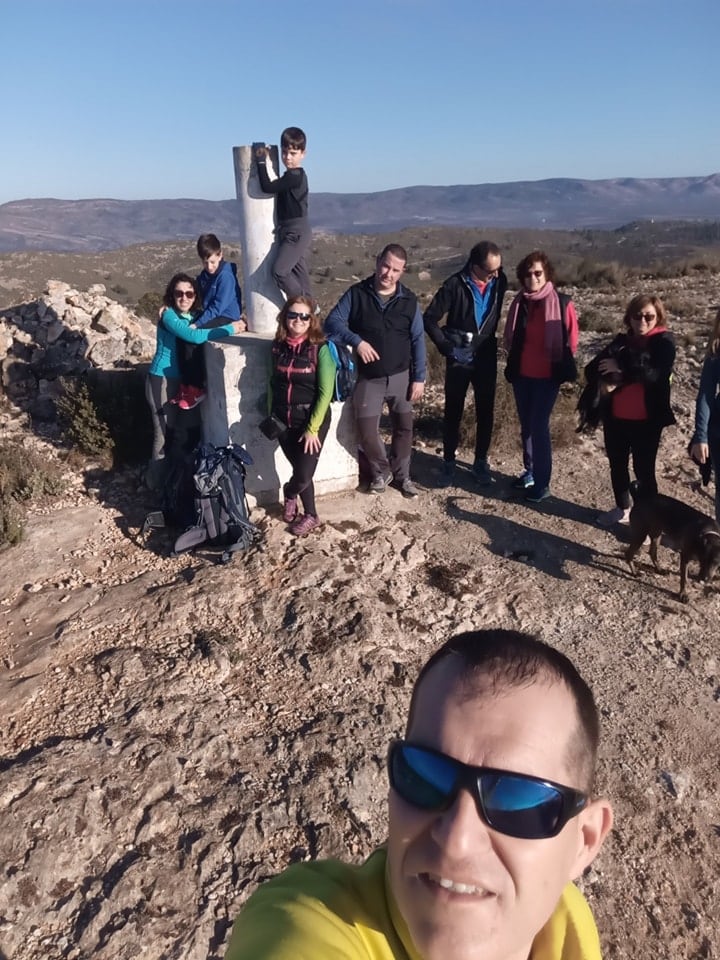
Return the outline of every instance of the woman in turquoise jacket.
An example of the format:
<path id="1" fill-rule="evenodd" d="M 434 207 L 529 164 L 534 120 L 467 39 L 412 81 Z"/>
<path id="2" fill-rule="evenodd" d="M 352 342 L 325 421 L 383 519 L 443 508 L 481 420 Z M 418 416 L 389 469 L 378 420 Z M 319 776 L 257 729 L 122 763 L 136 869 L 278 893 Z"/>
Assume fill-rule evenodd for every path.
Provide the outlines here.
<path id="1" fill-rule="evenodd" d="M 171 402 L 180 388 L 179 340 L 194 344 L 226 338 L 245 329 L 242 321 L 233 322 L 221 327 L 197 329 L 192 325 L 194 308 L 199 302 L 199 293 L 195 279 L 185 273 L 176 273 L 167 286 L 163 300 L 165 307 L 158 324 L 156 351 L 150 366 L 146 381 L 146 398 L 150 407 L 153 429 L 153 440 L 151 460 L 148 470 L 147 482 L 151 489 L 160 489 L 163 480 L 168 433 L 172 430 L 178 410 Z"/>

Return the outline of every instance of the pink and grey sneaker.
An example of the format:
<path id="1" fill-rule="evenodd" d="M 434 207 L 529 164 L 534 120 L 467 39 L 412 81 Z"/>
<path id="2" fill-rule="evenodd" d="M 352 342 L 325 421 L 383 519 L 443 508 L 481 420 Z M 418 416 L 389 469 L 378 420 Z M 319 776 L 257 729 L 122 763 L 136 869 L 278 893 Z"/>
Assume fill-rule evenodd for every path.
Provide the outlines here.
<path id="1" fill-rule="evenodd" d="M 180 385 L 177 394 L 168 401 L 174 405 L 179 405 L 183 402 L 187 401 L 187 391 L 189 388 L 185 385 Z"/>
<path id="2" fill-rule="evenodd" d="M 298 506 L 297 497 L 286 497 L 284 501 L 283 514 L 283 521 L 289 524 L 293 522 L 297 516 L 298 512 Z"/>
<path id="3" fill-rule="evenodd" d="M 309 514 L 303 514 L 294 521 L 290 527 L 290 532 L 296 536 L 305 536 L 320 525 L 319 517 Z"/>
<path id="4" fill-rule="evenodd" d="M 206 394 L 204 390 L 200 388 L 192 386 L 186 386 L 184 389 L 184 394 L 178 401 L 178 408 L 188 410 L 192 409 L 200 403 L 206 398 Z"/>

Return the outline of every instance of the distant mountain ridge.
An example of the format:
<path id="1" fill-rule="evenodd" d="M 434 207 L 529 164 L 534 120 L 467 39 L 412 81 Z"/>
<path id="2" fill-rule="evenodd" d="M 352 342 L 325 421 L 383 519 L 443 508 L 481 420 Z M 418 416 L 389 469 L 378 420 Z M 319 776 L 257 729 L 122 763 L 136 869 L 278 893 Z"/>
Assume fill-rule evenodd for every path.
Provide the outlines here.
<path id="1" fill-rule="evenodd" d="M 612 229 L 634 220 L 720 220 L 720 172 L 704 177 L 650 179 L 628 178 L 602 180 L 554 179 L 491 184 L 440 186 L 416 186 L 364 194 L 311 193 L 311 218 L 314 230 L 329 233 L 385 233 L 415 225 L 567 229 Z M 193 239 L 201 232 L 211 230 L 227 240 L 238 238 L 239 205 L 236 200 L 173 199 L 129 201 L 109 199 L 69 200 L 47 199 L 24 199 L 0 205 L 0 251 L 40 250 L 82 252 L 98 252 L 145 242 Z"/>

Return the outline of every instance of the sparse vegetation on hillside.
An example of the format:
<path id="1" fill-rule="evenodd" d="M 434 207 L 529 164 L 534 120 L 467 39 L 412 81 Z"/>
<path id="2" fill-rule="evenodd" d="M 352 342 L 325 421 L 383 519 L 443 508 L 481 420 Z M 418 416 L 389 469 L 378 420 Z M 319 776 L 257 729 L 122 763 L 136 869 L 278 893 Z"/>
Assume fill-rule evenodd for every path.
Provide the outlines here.
<path id="1" fill-rule="evenodd" d="M 610 290 L 643 279 L 660 279 L 700 273 L 720 274 L 720 223 L 649 223 L 633 223 L 614 231 L 586 230 L 569 231 L 495 228 L 486 222 L 475 228 L 437 227 L 412 227 L 389 234 L 336 235 L 316 231 L 310 260 L 322 309 L 329 310 L 349 284 L 371 272 L 373 259 L 386 242 L 397 241 L 407 247 L 410 257 L 408 282 L 424 306 L 445 277 L 462 266 L 471 247 L 481 238 L 493 239 L 501 248 L 506 271 L 513 284 L 515 265 L 531 248 L 547 249 L 566 285 L 597 288 L 600 284 Z M 60 277 L 81 290 L 98 281 L 106 284 L 124 305 L 137 305 L 141 312 L 152 319 L 152 306 L 172 274 L 181 269 L 196 273 L 199 267 L 193 241 L 135 245 L 98 254 L 24 253 L 0 254 L 0 305 L 32 299 L 41 294 L 49 277 Z M 231 240 L 225 247 L 226 257 L 242 265 L 241 252 Z M 417 271 L 428 271 L 428 279 L 420 279 Z"/>
<path id="2" fill-rule="evenodd" d="M 20 542 L 22 538 L 25 509 L 27 503 L 45 496 L 56 496 L 64 492 L 65 486 L 60 467 L 52 461 L 42 457 L 37 453 L 24 447 L 21 443 L 11 443 L 5 442 L 0 445 L 0 548 Z"/>

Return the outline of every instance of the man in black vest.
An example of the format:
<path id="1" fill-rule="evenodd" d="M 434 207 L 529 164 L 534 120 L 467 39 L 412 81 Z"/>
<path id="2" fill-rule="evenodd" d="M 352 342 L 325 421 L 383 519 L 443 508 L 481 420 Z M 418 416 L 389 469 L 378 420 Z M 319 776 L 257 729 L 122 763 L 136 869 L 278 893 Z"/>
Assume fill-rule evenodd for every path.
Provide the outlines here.
<path id="1" fill-rule="evenodd" d="M 507 279 L 503 271 L 500 250 L 494 243 L 483 241 L 474 246 L 463 269 L 449 277 L 438 291 L 424 314 L 424 323 L 427 334 L 446 358 L 445 397 L 443 428 L 443 462 L 440 480 L 442 487 L 453 483 L 460 427 L 468 386 L 472 384 L 475 402 L 476 434 L 473 474 L 477 482 L 484 486 L 492 483 L 487 457 L 492 433 L 497 373 L 497 348 L 496 331 L 507 286 Z M 438 323 L 446 314 L 448 319 L 442 329 Z"/>
<path id="2" fill-rule="evenodd" d="M 377 258 L 374 274 L 349 289 L 328 315 L 325 324 L 326 334 L 337 343 L 353 347 L 358 357 L 358 379 L 353 396 L 353 406 L 357 424 L 359 443 L 368 462 L 371 475 L 369 490 L 375 494 L 383 493 L 389 483 L 398 488 L 405 498 L 414 498 L 418 492 L 409 475 L 413 419 L 412 405 L 423 396 L 426 367 L 423 321 L 415 295 L 399 282 L 407 263 L 407 252 L 399 244 L 388 244 Z M 384 403 L 388 404 L 392 427 L 392 436 L 389 456 L 379 432 L 379 423 Z"/>

